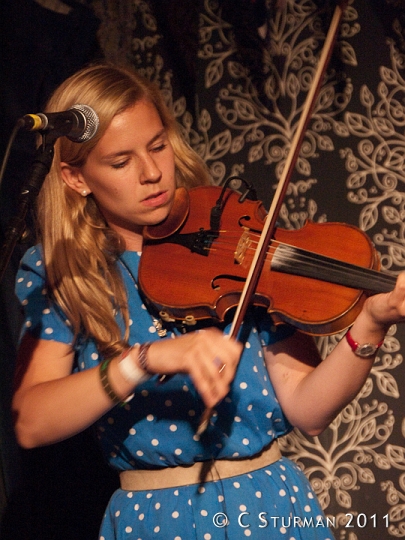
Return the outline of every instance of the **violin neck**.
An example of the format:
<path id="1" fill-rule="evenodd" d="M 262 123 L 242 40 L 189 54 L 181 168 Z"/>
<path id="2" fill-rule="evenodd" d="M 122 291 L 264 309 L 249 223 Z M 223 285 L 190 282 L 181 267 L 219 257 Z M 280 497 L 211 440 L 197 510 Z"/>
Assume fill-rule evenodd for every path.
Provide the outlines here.
<path id="1" fill-rule="evenodd" d="M 337 260 L 292 246 L 284 244 L 279 244 L 275 250 L 271 262 L 271 269 L 276 271 L 324 281 L 356 289 L 364 290 L 371 294 L 390 292 L 395 287 L 396 277 L 382 273 L 376 270 L 365 268 L 349 263 Z"/>

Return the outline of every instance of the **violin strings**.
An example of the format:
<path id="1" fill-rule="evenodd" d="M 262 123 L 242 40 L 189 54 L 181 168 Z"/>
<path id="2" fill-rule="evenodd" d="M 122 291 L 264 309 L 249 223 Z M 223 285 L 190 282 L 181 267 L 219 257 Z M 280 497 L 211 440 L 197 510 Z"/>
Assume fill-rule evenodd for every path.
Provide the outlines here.
<path id="1" fill-rule="evenodd" d="M 266 256 L 272 255 L 271 266 L 273 270 L 304 276 L 331 282 L 354 288 L 366 289 L 375 292 L 387 292 L 393 289 L 396 278 L 373 269 L 363 267 L 328 257 L 286 244 L 277 240 L 273 240 L 267 249 Z M 235 241 L 239 241 L 241 236 L 232 232 L 222 231 L 222 235 L 214 239 L 211 247 L 206 249 L 213 250 L 228 248 L 235 253 Z M 258 242 L 255 238 L 260 236 L 256 233 L 249 232 L 244 251 L 252 255 Z"/>

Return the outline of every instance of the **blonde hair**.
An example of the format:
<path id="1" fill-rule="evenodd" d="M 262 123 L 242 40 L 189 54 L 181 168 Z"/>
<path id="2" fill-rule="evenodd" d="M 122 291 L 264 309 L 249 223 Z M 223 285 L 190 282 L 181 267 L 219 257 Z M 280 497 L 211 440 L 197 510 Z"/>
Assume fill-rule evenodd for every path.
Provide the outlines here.
<path id="1" fill-rule="evenodd" d="M 168 111 L 158 88 L 132 70 L 117 66 L 101 64 L 85 68 L 66 80 L 54 93 L 48 103 L 47 112 L 63 111 L 76 104 L 87 104 L 97 113 L 100 122 L 97 133 L 91 140 L 81 143 L 74 142 L 63 136 L 55 142 L 55 153 L 53 163 L 38 197 L 37 206 L 38 228 L 43 249 L 48 291 L 67 316 L 76 337 L 81 333 L 94 339 L 101 354 L 108 357 L 118 354 L 125 345 L 129 334 L 128 313 L 126 292 L 116 265 L 117 258 L 124 248 L 122 240 L 106 223 L 93 196 L 83 197 L 62 181 L 60 163 L 65 162 L 72 166 L 80 167 L 84 165 L 89 154 L 103 135 L 113 118 L 142 99 L 149 100 L 156 108 L 165 127 L 175 155 L 176 177 L 178 186 L 192 187 L 210 183 L 208 172 L 203 162 L 181 137 L 175 119 Z M 124 333 L 114 317 L 119 312 L 125 327 Z"/>

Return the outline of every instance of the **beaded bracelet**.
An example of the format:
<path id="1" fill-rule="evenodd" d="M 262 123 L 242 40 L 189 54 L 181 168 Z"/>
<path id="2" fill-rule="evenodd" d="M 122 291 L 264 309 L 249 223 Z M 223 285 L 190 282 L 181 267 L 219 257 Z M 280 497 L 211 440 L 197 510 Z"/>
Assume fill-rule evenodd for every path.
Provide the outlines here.
<path id="1" fill-rule="evenodd" d="M 108 369 L 111 359 L 105 359 L 100 365 L 99 373 L 102 386 L 105 392 L 108 396 L 113 402 L 115 404 L 122 404 L 122 401 L 117 395 L 112 388 L 109 381 L 108 376 Z"/>
<path id="2" fill-rule="evenodd" d="M 138 358 L 139 364 L 142 370 L 145 372 L 150 374 L 147 364 L 147 354 L 149 349 L 151 345 L 151 342 L 146 342 L 142 344 L 141 344 L 139 349 Z"/>

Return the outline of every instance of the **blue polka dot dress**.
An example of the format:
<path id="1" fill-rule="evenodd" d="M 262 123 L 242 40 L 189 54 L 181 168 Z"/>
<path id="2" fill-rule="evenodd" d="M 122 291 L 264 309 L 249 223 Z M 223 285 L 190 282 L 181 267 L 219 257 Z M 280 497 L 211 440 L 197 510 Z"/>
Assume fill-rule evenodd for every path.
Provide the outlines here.
<path id="1" fill-rule="evenodd" d="M 97 422 L 96 429 L 106 460 L 118 471 L 192 464 L 197 461 L 238 458 L 254 455 L 273 440 L 287 433 L 291 428 L 278 403 L 263 361 L 262 342 L 280 339 L 280 331 L 275 332 L 264 324 L 257 330 L 251 315 L 247 317 L 242 328 L 244 351 L 230 393 L 218 406 L 205 433 L 198 437 L 196 432 L 204 407 L 189 377 L 182 374 L 175 375 L 166 384 L 158 385 L 155 377 L 137 387 L 134 396 L 124 407 L 115 406 Z M 306 478 L 295 464 L 283 457 L 275 463 L 250 473 L 216 481 L 176 488 L 136 491 L 117 490 L 112 496 L 100 529 L 100 540 L 214 540 L 229 539 L 332 540 L 333 536 L 317 500 Z M 45 287 L 44 272 L 40 247 L 33 247 L 25 254 L 17 277 L 16 292 L 25 310 L 24 331 L 28 330 L 38 338 L 73 343 L 71 329 L 61 310 L 50 301 Z M 154 322 L 138 293 L 136 282 L 140 253 L 125 252 L 118 263 L 127 289 L 130 309 L 130 344 L 159 340 Z M 83 370 L 96 366 L 102 361 L 92 340 L 78 339 L 75 344 L 77 370 Z M 173 330 L 165 339 L 175 338 Z"/>

